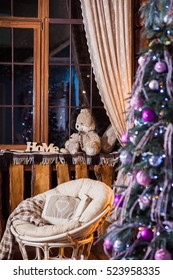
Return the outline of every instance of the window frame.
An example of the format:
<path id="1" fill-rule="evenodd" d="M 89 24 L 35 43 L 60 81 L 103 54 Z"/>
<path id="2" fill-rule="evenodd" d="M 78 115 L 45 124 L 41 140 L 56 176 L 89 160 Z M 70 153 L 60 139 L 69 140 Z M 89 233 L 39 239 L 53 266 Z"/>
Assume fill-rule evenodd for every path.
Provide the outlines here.
<path id="1" fill-rule="evenodd" d="M 0 27 L 19 28 L 30 28 L 34 29 L 34 55 L 33 60 L 34 70 L 33 82 L 34 80 L 33 89 L 34 100 L 33 103 L 33 142 L 45 143 L 49 144 L 49 134 L 48 136 L 49 127 L 49 67 L 52 63 L 49 63 L 49 29 L 51 24 L 68 24 L 71 26 L 77 24 L 83 24 L 82 18 L 77 19 L 75 18 L 53 18 L 49 17 L 49 0 L 38 0 L 38 18 L 32 17 L 12 17 L 0 16 Z M 90 66 L 90 90 L 89 94 L 90 96 L 88 104 L 88 109 L 99 109 L 104 107 L 100 105 L 97 106 L 93 104 L 93 81 L 94 81 L 92 68 L 91 61 L 90 64 L 79 64 L 81 65 Z M 5 149 L 26 150 L 26 144 L 14 144 L 10 145 L 6 144 L 0 144 L 0 149 Z M 68 106 L 69 122 L 70 124 L 71 116 L 71 112 L 74 108 L 79 109 L 83 108 L 80 106 L 76 107 L 70 105 Z M 70 63 L 69 66 L 71 67 L 73 63 Z M 70 134 L 70 127 L 69 129 L 69 136 Z"/>
<path id="2" fill-rule="evenodd" d="M 33 96 L 34 100 L 33 105 L 33 142 L 44 142 L 44 136 L 45 132 L 43 133 L 44 129 L 42 129 L 41 119 L 43 124 L 44 122 L 42 119 L 42 111 L 41 106 L 43 107 L 44 100 L 41 103 L 43 93 L 45 90 L 46 80 L 44 72 L 43 74 L 44 68 L 42 65 L 45 64 L 43 57 L 47 58 L 41 47 L 42 45 L 45 50 L 45 45 L 46 45 L 44 25 L 46 26 L 45 21 L 46 16 L 48 11 L 46 8 L 49 4 L 48 0 L 44 1 L 44 4 L 42 4 L 41 0 L 38 0 L 38 18 L 24 17 L 14 17 L 0 16 L 0 27 L 11 28 L 21 28 L 26 29 L 26 28 L 34 30 L 34 44 L 33 48 L 34 52 L 33 59 L 33 82 L 34 80 L 33 87 Z M 26 148 L 26 144 L 0 144 L 0 149 L 10 149 L 23 150 Z M 47 86 L 47 93 L 48 91 L 48 84 Z M 13 103 L 12 106 L 14 109 Z M 48 78 L 48 72 L 47 75 Z M 3 108 L 3 106 L 0 107 Z"/>

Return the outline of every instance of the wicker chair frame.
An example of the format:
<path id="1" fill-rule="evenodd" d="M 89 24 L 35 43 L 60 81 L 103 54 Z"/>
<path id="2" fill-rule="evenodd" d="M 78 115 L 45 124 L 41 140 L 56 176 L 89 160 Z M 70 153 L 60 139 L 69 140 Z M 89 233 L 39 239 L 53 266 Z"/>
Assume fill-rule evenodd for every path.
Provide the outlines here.
<path id="1" fill-rule="evenodd" d="M 79 227 L 68 232 L 52 236 L 46 237 L 33 237 L 25 235 L 25 236 L 21 235 L 16 231 L 14 226 L 12 224 L 10 229 L 16 240 L 19 246 L 20 251 L 22 255 L 23 260 L 29 260 L 28 247 L 34 247 L 35 251 L 35 259 L 40 260 L 45 259 L 43 260 L 60 259 L 77 259 L 75 260 L 84 259 L 88 259 L 90 252 L 94 239 L 94 233 L 99 231 L 100 226 L 102 225 L 109 214 L 112 208 L 110 203 L 99 215 L 87 223 Z M 66 250 L 67 247 L 72 249 L 69 256 L 69 250 Z"/>

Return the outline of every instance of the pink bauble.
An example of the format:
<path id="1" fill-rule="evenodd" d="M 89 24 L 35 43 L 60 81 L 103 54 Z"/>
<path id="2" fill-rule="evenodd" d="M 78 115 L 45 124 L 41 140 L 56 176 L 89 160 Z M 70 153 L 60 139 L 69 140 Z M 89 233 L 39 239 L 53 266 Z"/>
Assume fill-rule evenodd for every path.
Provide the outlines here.
<path id="1" fill-rule="evenodd" d="M 151 80 L 149 83 L 149 88 L 152 90 L 158 90 L 159 88 L 159 82 L 156 80 Z"/>
<path id="2" fill-rule="evenodd" d="M 110 238 L 107 237 L 104 241 L 103 246 L 108 250 L 114 249 L 113 248 L 113 244 Z"/>
<path id="3" fill-rule="evenodd" d="M 140 170 L 136 175 L 136 180 L 138 183 L 138 184 L 146 186 L 150 184 L 151 180 L 150 176 L 148 174 L 145 170 Z"/>
<path id="4" fill-rule="evenodd" d="M 124 132 L 126 133 L 123 133 L 121 137 L 121 141 L 125 144 L 127 144 L 130 140 L 130 138 L 128 132 Z"/>
<path id="5" fill-rule="evenodd" d="M 166 63 L 162 61 L 158 61 L 155 65 L 154 68 L 156 72 L 161 73 L 165 72 L 167 69 L 167 64 Z"/>
<path id="6" fill-rule="evenodd" d="M 147 228 L 143 228 L 139 233 L 139 237 L 146 241 L 151 241 L 153 238 L 153 233 L 151 229 Z"/>
<path id="7" fill-rule="evenodd" d="M 171 256 L 170 252 L 165 249 L 159 249 L 155 252 L 154 259 L 157 260 L 171 260 L 172 259 Z"/>
<path id="8" fill-rule="evenodd" d="M 146 122 L 151 122 L 155 120 L 156 116 L 155 112 L 151 109 L 145 109 L 144 111 L 143 109 L 142 115 L 142 119 Z"/>
<path id="9" fill-rule="evenodd" d="M 114 200 L 114 205 L 120 207 L 124 206 L 123 205 L 123 203 L 122 194 L 118 193 L 120 194 L 116 194 Z M 121 199 L 121 203 L 120 201 Z"/>
<path id="10" fill-rule="evenodd" d="M 144 99 L 140 96 L 133 96 L 130 101 L 130 104 L 132 108 L 136 110 L 142 107 L 144 103 Z"/>

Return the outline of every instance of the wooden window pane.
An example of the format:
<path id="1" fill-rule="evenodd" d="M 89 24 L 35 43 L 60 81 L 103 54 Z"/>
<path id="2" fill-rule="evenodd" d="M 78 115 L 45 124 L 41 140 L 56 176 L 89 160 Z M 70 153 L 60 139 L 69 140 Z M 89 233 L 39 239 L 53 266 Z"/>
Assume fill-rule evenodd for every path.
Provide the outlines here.
<path id="1" fill-rule="evenodd" d="M 11 37 L 12 39 L 12 32 L 10 28 L 0 28 L 0 62 L 10 62 L 12 58 L 11 45 L 12 41 Z"/>
<path id="2" fill-rule="evenodd" d="M 25 65 L 15 65 L 14 68 L 14 104 L 17 105 L 32 105 L 33 103 L 33 66 Z"/>
<path id="3" fill-rule="evenodd" d="M 14 62 L 33 62 L 33 29 L 14 29 Z"/>
<path id="4" fill-rule="evenodd" d="M 49 57 L 50 63 L 66 64 L 69 63 L 70 57 L 70 25 L 68 24 L 52 24 L 50 25 L 50 29 L 49 52 Z"/>
<path id="5" fill-rule="evenodd" d="M 50 18 L 69 18 L 69 4 L 68 2 L 70 1 L 60 0 L 49 0 L 49 6 Z"/>
<path id="6" fill-rule="evenodd" d="M 13 0 L 13 16 L 20 17 L 38 17 L 38 0 Z"/>
<path id="7" fill-rule="evenodd" d="M 70 80 L 70 71 L 68 66 L 50 66 L 49 69 L 49 105 L 58 106 L 67 106 L 69 101 L 69 91 L 68 87 Z"/>
<path id="8" fill-rule="evenodd" d="M 12 103 L 12 67 L 7 65 L 0 65 L 0 105 L 11 105 Z"/>
<path id="9" fill-rule="evenodd" d="M 11 0 L 1 0 L 0 3 L 0 16 L 10 16 L 11 14 Z"/>
<path id="10" fill-rule="evenodd" d="M 11 144 L 12 142 L 12 129 L 11 125 L 12 121 L 12 110 L 13 109 L 4 107 L 0 108 L 0 144 Z M 8 127 L 7 125 L 8 123 Z"/>
<path id="11" fill-rule="evenodd" d="M 73 25 L 72 26 L 72 63 L 83 64 L 89 64 L 91 63 L 89 54 L 88 49 L 87 42 L 83 25 L 79 25 L 75 24 Z"/>
<path id="12" fill-rule="evenodd" d="M 80 0 L 74 0 L 76 1 L 71 0 L 71 18 L 76 19 L 82 19 L 82 13 Z"/>
<path id="13" fill-rule="evenodd" d="M 32 108 L 26 107 L 21 107 L 17 108 L 14 108 L 14 144 L 26 144 L 27 141 L 32 141 L 33 133 L 33 113 Z"/>
<path id="14" fill-rule="evenodd" d="M 49 111 L 49 143 L 53 143 L 59 147 L 63 147 L 64 145 L 65 140 L 68 138 L 68 126 L 69 122 L 68 109 L 65 107 L 62 107 L 58 108 L 50 108 Z"/>
<path id="15" fill-rule="evenodd" d="M 78 66 L 74 67 L 73 65 L 72 70 L 72 77 L 71 90 L 72 94 L 71 103 L 72 106 L 89 106 L 90 102 L 90 66 Z"/>
<path id="16" fill-rule="evenodd" d="M 49 0 L 49 4 L 50 18 L 63 18 L 63 19 L 67 18 L 78 19 L 82 19 L 81 5 L 80 0 Z"/>

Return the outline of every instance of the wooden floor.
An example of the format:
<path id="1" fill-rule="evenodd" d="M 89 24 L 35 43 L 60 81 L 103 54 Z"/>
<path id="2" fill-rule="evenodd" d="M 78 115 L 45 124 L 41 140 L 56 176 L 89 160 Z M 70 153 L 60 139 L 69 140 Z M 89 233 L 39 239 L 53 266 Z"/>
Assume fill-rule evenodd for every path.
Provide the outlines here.
<path id="1" fill-rule="evenodd" d="M 107 260 L 108 258 L 104 252 L 103 247 L 103 241 L 100 240 L 99 242 L 95 242 L 92 247 L 91 250 L 90 255 L 88 259 L 91 260 Z M 14 252 L 14 255 L 13 260 L 22 260 L 22 257 L 19 249 L 17 244 L 16 244 Z M 30 250 L 29 248 L 29 253 L 31 257 L 32 260 L 32 256 L 34 256 L 33 248 L 31 248 Z"/>

